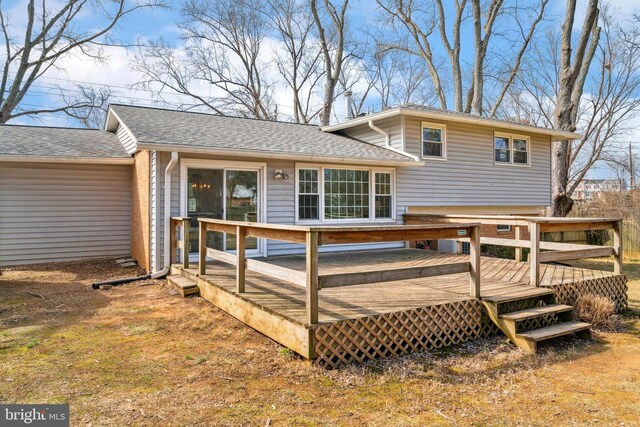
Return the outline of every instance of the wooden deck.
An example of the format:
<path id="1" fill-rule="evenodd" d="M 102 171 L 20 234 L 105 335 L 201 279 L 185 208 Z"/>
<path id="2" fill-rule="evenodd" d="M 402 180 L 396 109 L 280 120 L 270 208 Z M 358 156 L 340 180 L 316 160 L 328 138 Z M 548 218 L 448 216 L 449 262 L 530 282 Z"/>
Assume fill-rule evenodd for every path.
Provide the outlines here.
<path id="1" fill-rule="evenodd" d="M 442 304 L 470 299 L 468 273 L 444 276 L 323 289 L 319 293 L 319 323 L 331 322 Z M 469 256 L 414 249 L 324 253 L 319 255 L 319 275 L 445 264 L 465 261 Z M 246 273 L 246 290 L 242 297 L 269 311 L 301 324 L 305 324 L 305 288 L 250 272 Z M 481 296 L 492 296 L 504 293 L 511 293 L 529 287 L 529 264 L 511 260 L 481 257 Z M 542 286 L 548 286 L 610 276 L 612 273 L 554 265 L 542 265 Z M 207 273 L 202 279 L 231 293 L 235 292 L 235 268 L 227 264 L 215 261 L 207 264 Z M 261 259 L 270 263 L 304 272 L 305 264 L 304 254 Z M 198 271 L 198 265 L 193 265 L 185 271 L 195 277 Z"/>

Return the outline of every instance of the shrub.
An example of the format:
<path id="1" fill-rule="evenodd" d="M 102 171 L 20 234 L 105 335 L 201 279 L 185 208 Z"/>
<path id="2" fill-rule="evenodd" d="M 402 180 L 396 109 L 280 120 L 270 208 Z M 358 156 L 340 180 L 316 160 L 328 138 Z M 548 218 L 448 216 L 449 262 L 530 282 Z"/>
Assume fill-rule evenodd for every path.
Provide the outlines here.
<path id="1" fill-rule="evenodd" d="M 615 314 L 615 305 L 609 298 L 592 294 L 586 294 L 581 296 L 576 300 L 574 308 L 574 314 L 577 319 L 590 323 L 594 328 L 604 330 L 612 331 L 619 330 L 622 326 L 621 317 Z"/>

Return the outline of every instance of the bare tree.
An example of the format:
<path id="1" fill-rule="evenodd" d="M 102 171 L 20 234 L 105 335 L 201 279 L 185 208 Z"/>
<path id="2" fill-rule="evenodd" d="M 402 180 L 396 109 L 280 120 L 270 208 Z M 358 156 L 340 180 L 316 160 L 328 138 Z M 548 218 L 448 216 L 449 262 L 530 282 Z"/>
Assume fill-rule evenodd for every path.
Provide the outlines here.
<path id="1" fill-rule="evenodd" d="M 268 73 L 268 63 L 263 58 L 264 42 L 270 30 L 263 12 L 263 3 L 258 0 L 222 0 L 214 2 L 203 0 L 188 0 L 182 9 L 183 22 L 181 26 L 185 49 L 179 50 L 161 39 L 140 50 L 134 66 L 146 76 L 141 83 L 144 87 L 154 90 L 162 100 L 171 99 L 173 92 L 189 96 L 194 102 L 182 104 L 183 108 L 205 107 L 219 114 L 232 114 L 265 119 L 277 119 L 278 109 L 273 97 L 274 84 Z"/>
<path id="2" fill-rule="evenodd" d="M 322 50 L 312 37 L 315 22 L 309 7 L 296 0 L 269 0 L 265 13 L 274 30 L 275 35 L 281 44 L 274 49 L 275 62 L 287 88 L 291 91 L 293 103 L 293 121 L 300 123 L 308 123 L 316 119 L 322 110 L 314 102 L 319 82 L 324 74 L 321 65 Z"/>
<path id="3" fill-rule="evenodd" d="M 24 26 L 16 27 L 12 25 L 12 20 L 0 1 L 0 28 L 4 44 L 4 56 L 1 63 L 2 75 L 0 82 L 0 124 L 19 117 L 62 112 L 86 122 L 95 111 L 105 105 L 105 92 L 98 94 L 85 90 L 85 96 L 61 96 L 62 105 L 58 106 L 41 108 L 24 105 L 24 100 L 34 83 L 57 64 L 60 59 L 71 53 L 80 53 L 96 60 L 105 60 L 105 55 L 102 47 L 106 44 L 115 44 L 114 40 L 108 37 L 114 28 L 127 16 L 138 10 L 162 5 L 161 1 L 153 0 L 138 2 L 131 2 L 124 0 L 116 0 L 101 2 L 88 2 L 84 0 L 68 0 L 54 9 L 44 0 L 39 1 L 29 0 L 26 6 L 26 17 Z M 103 25 L 96 27 L 83 28 L 79 21 L 82 14 L 90 14 L 103 18 Z"/>
<path id="4" fill-rule="evenodd" d="M 451 75 L 453 110 L 481 115 L 488 111 L 490 116 L 495 116 L 504 97 L 519 71 L 521 63 L 544 16 L 548 0 L 540 0 L 538 4 L 527 8 L 517 5 L 511 8 L 506 8 L 504 0 L 493 0 L 485 2 L 478 0 L 454 0 L 455 11 L 451 20 L 447 16 L 442 0 L 377 0 L 386 17 L 386 21 L 395 31 L 394 40 L 387 43 L 385 48 L 405 51 L 424 60 L 437 96 L 440 108 L 448 109 L 446 83 L 449 75 Z M 516 48 L 511 50 L 514 54 L 505 59 L 502 69 L 495 73 L 498 77 L 491 82 L 495 88 L 496 95 L 492 97 L 489 108 L 485 110 L 484 103 L 491 93 L 487 89 L 488 78 L 485 74 L 492 40 L 497 32 L 496 24 L 500 17 L 513 19 L 500 25 L 500 37 Z M 469 4 L 474 41 L 473 50 L 473 66 L 469 83 L 464 88 L 462 52 L 461 32 L 469 15 Z M 438 58 L 436 54 L 438 46 L 443 46 L 449 63 L 448 67 L 438 66 Z M 513 26 L 515 31 L 508 31 Z M 404 39 L 408 42 L 397 42 Z M 401 36 L 407 34 L 407 39 Z"/>
<path id="5" fill-rule="evenodd" d="M 330 0 L 323 0 L 320 7 L 318 0 L 310 0 L 310 5 L 316 27 L 317 36 L 320 44 L 323 58 L 325 80 L 322 109 L 319 116 L 321 125 L 329 125 L 331 117 L 332 108 L 336 95 L 336 91 L 342 72 L 343 65 L 350 55 L 345 53 L 345 48 L 347 40 L 347 13 L 349 0 L 343 0 L 342 4 L 337 6 Z"/>
<path id="6" fill-rule="evenodd" d="M 567 38 L 567 20 L 560 33 L 552 33 L 536 47 L 526 71 L 516 83 L 511 102 L 514 107 L 514 117 L 538 125 L 579 132 L 582 138 L 572 142 L 566 141 L 554 142 L 552 148 L 552 178 L 553 198 L 552 215 L 564 216 L 571 211 L 573 203 L 571 197 L 576 188 L 596 163 L 602 161 L 613 165 L 619 156 L 615 143 L 627 140 L 628 132 L 634 129 L 634 122 L 640 113 L 640 52 L 639 34 L 635 32 L 627 33 L 617 26 L 606 12 L 600 13 L 592 1 L 585 19 L 590 29 L 583 31 L 576 48 L 574 58 L 568 58 L 572 48 L 571 40 Z M 576 12 L 569 7 L 568 13 Z M 583 55 L 580 60 L 575 55 Z"/>

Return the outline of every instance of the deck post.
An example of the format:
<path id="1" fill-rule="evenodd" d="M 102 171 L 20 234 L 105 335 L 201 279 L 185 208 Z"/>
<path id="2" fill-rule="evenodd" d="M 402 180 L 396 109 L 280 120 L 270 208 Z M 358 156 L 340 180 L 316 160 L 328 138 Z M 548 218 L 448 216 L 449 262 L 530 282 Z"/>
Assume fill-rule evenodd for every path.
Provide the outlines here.
<path id="1" fill-rule="evenodd" d="M 170 263 L 171 265 L 176 262 L 177 254 L 177 239 L 176 235 L 177 229 L 177 222 L 170 218 L 170 225 L 169 229 L 170 233 Z"/>
<path id="2" fill-rule="evenodd" d="M 530 267 L 530 284 L 533 286 L 538 287 L 540 283 L 540 236 L 540 224 L 536 222 L 531 222 L 529 226 L 530 238 L 530 253 L 529 257 Z"/>
<path id="3" fill-rule="evenodd" d="M 199 225 L 199 272 L 200 276 L 206 275 L 206 236 L 207 230 L 205 222 L 200 222 Z"/>
<path id="4" fill-rule="evenodd" d="M 517 262 L 521 262 L 522 260 L 522 248 L 520 247 L 516 247 L 515 250 L 515 261 Z M 518 244 L 521 239 L 521 227 L 516 225 L 515 228 L 515 239 Z"/>
<path id="5" fill-rule="evenodd" d="M 245 291 L 246 256 L 245 250 L 246 246 L 246 228 L 241 226 L 237 226 L 236 239 L 236 289 L 237 293 L 244 293 Z"/>
<path id="6" fill-rule="evenodd" d="M 310 325 L 318 323 L 318 231 L 312 231 L 314 230 L 306 232 L 306 300 L 307 322 Z"/>
<path id="7" fill-rule="evenodd" d="M 480 228 L 477 224 L 471 227 L 470 234 L 470 286 L 470 296 L 474 298 L 480 298 L 480 269 L 481 261 L 480 256 L 481 252 L 480 235 Z"/>
<path id="8" fill-rule="evenodd" d="M 182 255 L 183 259 L 182 260 L 184 269 L 189 269 L 190 239 L 190 224 L 191 218 L 183 218 L 182 223 Z"/>
<path id="9" fill-rule="evenodd" d="M 622 274 L 623 264 L 623 221 L 619 220 L 614 223 L 613 232 L 613 246 L 615 251 L 614 258 L 614 273 L 618 274 Z"/>

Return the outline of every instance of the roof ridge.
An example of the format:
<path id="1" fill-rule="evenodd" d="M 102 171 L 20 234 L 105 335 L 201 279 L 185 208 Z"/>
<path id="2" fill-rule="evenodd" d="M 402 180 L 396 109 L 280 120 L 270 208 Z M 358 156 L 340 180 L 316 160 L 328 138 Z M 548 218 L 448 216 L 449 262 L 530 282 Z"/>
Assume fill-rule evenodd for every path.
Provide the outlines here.
<path id="1" fill-rule="evenodd" d="M 41 125 L 16 124 L 9 123 L 1 124 L 0 123 L 0 127 L 17 127 L 28 128 L 51 129 L 61 129 L 68 130 L 91 131 L 97 131 L 107 133 L 112 133 L 100 128 L 87 128 L 79 127 L 63 126 Z"/>
<path id="2" fill-rule="evenodd" d="M 272 123 L 276 123 L 314 127 L 320 129 L 319 125 L 308 123 L 302 123 L 279 120 L 264 119 L 260 118 L 228 115 L 224 115 L 206 112 L 181 110 L 161 107 L 118 103 L 110 103 L 108 107 L 117 106 L 133 108 L 157 110 L 178 113 L 201 115 L 212 117 L 228 118 L 233 119 L 241 119 Z"/>

